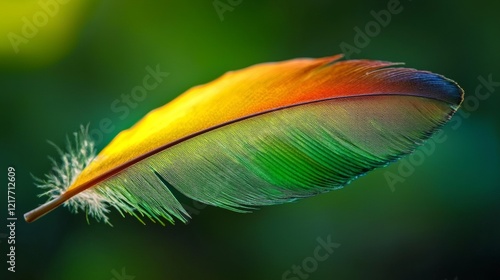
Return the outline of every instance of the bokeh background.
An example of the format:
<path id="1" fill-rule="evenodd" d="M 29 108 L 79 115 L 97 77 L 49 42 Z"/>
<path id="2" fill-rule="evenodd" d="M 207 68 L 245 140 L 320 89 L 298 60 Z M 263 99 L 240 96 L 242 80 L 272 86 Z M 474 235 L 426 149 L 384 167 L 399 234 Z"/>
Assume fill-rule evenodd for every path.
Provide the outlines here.
<path id="1" fill-rule="evenodd" d="M 435 1 L 401 0 L 398 12 L 378 31 L 374 28 L 367 44 L 356 42 L 356 26 L 363 30 L 375 18 L 371 11 L 387 10 L 396 1 L 269 1 L 227 0 L 186 1 L 0 0 L 0 28 L 1 164 L 0 219 L 6 224 L 7 166 L 15 166 L 17 183 L 16 274 L 6 272 L 7 228 L 0 226 L 1 279 L 291 279 L 500 279 L 500 120 L 498 111 L 500 88 L 500 21 L 497 14 L 500 7 L 499 1 Z M 342 42 L 359 48 L 350 57 L 405 62 L 407 66 L 436 72 L 456 80 L 465 90 L 467 99 L 454 120 L 416 156 L 373 172 L 343 189 L 291 204 L 264 208 L 252 214 L 240 214 L 192 203 L 197 213 L 190 223 L 162 226 L 150 222 L 145 226 L 129 216 L 122 218 L 115 210 L 111 215 L 112 227 L 92 221 L 88 225 L 84 214 L 73 215 L 61 207 L 32 225 L 25 223 L 21 215 L 43 202 L 31 176 L 42 176 L 52 168 L 47 156 L 58 156 L 46 139 L 64 146 L 66 136 L 79 129 L 80 124 L 90 123 L 101 148 L 121 130 L 129 127 L 149 111 L 164 104 L 192 86 L 208 82 L 226 72 L 262 62 L 283 60 L 298 57 L 319 57 L 340 53 Z M 140 101 L 127 103 L 123 99 L 148 73 L 146 68 L 158 67 L 168 75 Z M 311 262 L 319 238 L 341 244 L 323 261 Z M 294 266 L 306 266 L 302 274 L 284 274 Z M 127 114 L 111 109 L 114 102 L 129 109 Z M 497 84 L 477 89 L 482 83 L 480 76 Z M 105 132 L 98 127 L 104 118 L 108 124 Z"/>

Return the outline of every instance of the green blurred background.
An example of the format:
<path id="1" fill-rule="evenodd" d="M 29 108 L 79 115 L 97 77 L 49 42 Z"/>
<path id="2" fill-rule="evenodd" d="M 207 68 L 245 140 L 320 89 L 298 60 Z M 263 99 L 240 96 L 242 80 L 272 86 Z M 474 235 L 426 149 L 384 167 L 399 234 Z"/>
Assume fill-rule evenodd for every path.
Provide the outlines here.
<path id="1" fill-rule="evenodd" d="M 400 11 L 365 44 L 349 57 L 405 62 L 407 66 L 439 73 L 457 81 L 465 89 L 467 101 L 438 139 L 430 139 L 433 152 L 420 151 L 421 158 L 413 157 L 362 177 L 343 189 L 291 204 L 264 208 L 252 214 L 240 214 L 196 204 L 192 205 L 199 212 L 190 223 L 162 226 L 150 223 L 145 226 L 129 216 L 124 219 L 114 210 L 111 215 L 112 227 L 92 221 L 88 226 L 84 214 L 73 215 L 62 207 L 31 225 L 23 221 L 22 214 L 43 202 L 30 174 L 41 176 L 51 169 L 47 156 L 57 156 L 47 139 L 63 146 L 66 136 L 88 122 L 92 129 L 98 129 L 101 121 L 106 118 L 112 126 L 100 135 L 100 149 L 121 130 L 129 127 L 149 111 L 164 104 L 192 86 L 208 82 L 226 72 L 262 62 L 283 60 L 298 57 L 318 57 L 341 53 L 341 42 L 355 46 L 355 26 L 364 29 L 375 17 L 369 12 L 387 9 L 389 1 L 272 1 L 227 0 L 215 1 L 86 1 L 82 0 L 56 1 L 1 0 L 0 7 L 1 170 L 5 190 L 0 192 L 1 220 L 6 224 L 7 166 L 15 166 L 17 183 L 16 274 L 6 272 L 7 228 L 1 226 L 1 279 L 398 279 L 499 279 L 500 275 L 500 120 L 498 112 L 500 86 L 484 87 L 476 94 L 482 78 L 500 82 L 500 21 L 497 14 L 500 7 L 499 1 L 400 1 Z M 129 95 L 148 73 L 146 68 L 158 66 L 170 74 L 139 102 L 124 103 L 122 95 Z M 325 261 L 311 262 L 318 238 L 341 244 Z M 302 275 L 283 273 L 305 263 Z M 113 102 L 129 109 L 127 114 L 112 109 Z M 398 181 L 388 181 L 386 176 L 398 176 Z"/>

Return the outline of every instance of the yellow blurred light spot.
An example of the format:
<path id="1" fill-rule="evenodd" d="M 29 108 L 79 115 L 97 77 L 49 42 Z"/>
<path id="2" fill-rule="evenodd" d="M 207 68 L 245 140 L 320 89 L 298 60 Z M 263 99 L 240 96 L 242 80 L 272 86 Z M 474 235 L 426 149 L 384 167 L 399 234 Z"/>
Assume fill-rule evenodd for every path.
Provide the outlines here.
<path id="1" fill-rule="evenodd" d="M 4 12 L 0 20 L 0 60 L 2 64 L 12 67 L 30 68 L 45 65 L 55 62 L 69 52 L 75 44 L 80 28 L 82 25 L 89 1 L 81 0 L 0 0 L 0 11 Z"/>

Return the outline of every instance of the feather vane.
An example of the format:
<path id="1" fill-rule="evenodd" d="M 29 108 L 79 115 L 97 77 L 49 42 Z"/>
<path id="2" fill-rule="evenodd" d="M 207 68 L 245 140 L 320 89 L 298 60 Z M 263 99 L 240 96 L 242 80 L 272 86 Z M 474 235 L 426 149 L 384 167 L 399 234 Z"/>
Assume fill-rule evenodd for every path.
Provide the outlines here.
<path id="1" fill-rule="evenodd" d="M 456 83 L 442 76 L 424 71 L 399 67 L 395 63 L 367 60 L 339 60 L 341 55 L 317 59 L 297 59 L 281 62 L 259 64 L 237 71 L 229 72 L 212 82 L 192 88 L 171 102 L 149 113 L 131 128 L 120 133 L 96 157 L 92 157 L 72 181 L 59 186 L 49 185 L 58 190 L 58 196 L 51 195 L 52 200 L 25 215 L 27 221 L 32 221 L 61 204 L 75 199 L 79 207 L 98 219 L 108 222 L 106 205 L 112 206 L 122 213 L 129 213 L 141 220 L 145 217 L 163 224 L 164 220 L 174 222 L 175 218 L 185 222 L 190 217 L 173 193 L 178 192 L 197 201 L 236 211 L 247 212 L 259 206 L 283 203 L 341 188 L 356 178 L 375 168 L 384 166 L 411 152 L 449 119 L 458 108 L 463 99 L 463 91 Z"/>

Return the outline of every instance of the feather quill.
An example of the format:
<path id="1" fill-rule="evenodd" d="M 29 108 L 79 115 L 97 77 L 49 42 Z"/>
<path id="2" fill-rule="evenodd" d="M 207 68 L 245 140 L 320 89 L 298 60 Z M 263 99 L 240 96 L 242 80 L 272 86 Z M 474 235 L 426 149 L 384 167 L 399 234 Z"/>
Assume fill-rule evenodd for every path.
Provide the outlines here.
<path id="1" fill-rule="evenodd" d="M 399 67 L 396 63 L 368 60 L 340 60 L 341 55 L 316 59 L 297 59 L 280 62 L 259 64 L 237 71 L 229 72 L 210 83 L 192 88 L 169 103 L 150 112 L 130 129 L 121 132 L 96 157 L 90 139 L 84 127 L 77 135 L 68 152 L 59 151 L 63 160 L 39 185 L 47 190 L 44 194 L 49 196 L 48 202 L 25 214 L 25 219 L 30 223 L 63 203 L 75 211 L 82 210 L 99 220 L 109 223 L 107 215 L 109 206 L 116 208 L 120 213 L 129 213 L 142 221 L 144 217 L 162 224 L 166 221 L 174 222 L 175 218 L 185 222 L 190 216 L 173 193 L 180 193 L 194 200 L 235 211 L 246 212 L 261 206 L 288 202 L 341 188 L 352 180 L 375 168 L 383 166 L 411 152 L 452 116 L 463 100 L 463 91 L 455 82 L 434 73 Z"/>

